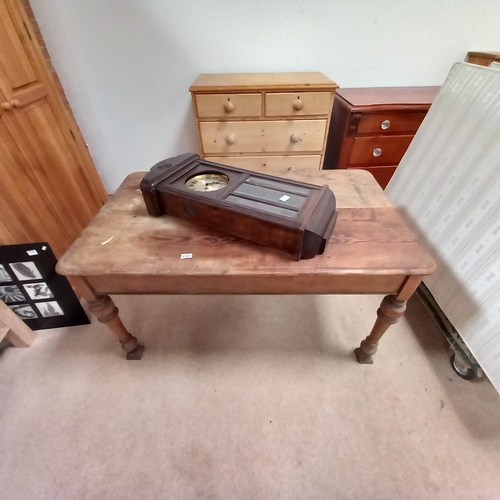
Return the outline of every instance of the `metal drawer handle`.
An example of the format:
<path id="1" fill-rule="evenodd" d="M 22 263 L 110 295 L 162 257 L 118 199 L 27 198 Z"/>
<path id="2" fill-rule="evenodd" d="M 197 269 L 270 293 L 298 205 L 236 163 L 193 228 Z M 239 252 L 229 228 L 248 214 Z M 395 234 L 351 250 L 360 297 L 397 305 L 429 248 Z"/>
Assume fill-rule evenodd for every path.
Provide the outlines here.
<path id="1" fill-rule="evenodd" d="M 293 143 L 298 143 L 300 139 L 298 135 L 296 134 L 292 134 L 290 138 L 290 141 Z"/>
<path id="2" fill-rule="evenodd" d="M 391 124 L 390 120 L 383 120 L 381 123 L 381 129 L 385 130 L 389 129 L 389 128 Z"/>
<path id="3" fill-rule="evenodd" d="M 226 138 L 226 143 L 229 145 L 233 145 L 235 142 L 235 137 L 232 135 L 228 135 Z"/>
<path id="4" fill-rule="evenodd" d="M 379 157 L 382 153 L 382 149 L 380 148 L 375 148 L 372 153 L 374 157 Z"/>

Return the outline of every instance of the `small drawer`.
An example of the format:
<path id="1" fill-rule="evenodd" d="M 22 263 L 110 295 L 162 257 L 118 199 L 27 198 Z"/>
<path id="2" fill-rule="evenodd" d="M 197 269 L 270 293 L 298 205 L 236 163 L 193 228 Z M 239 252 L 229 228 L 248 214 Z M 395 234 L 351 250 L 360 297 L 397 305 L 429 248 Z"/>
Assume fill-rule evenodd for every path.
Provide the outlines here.
<path id="1" fill-rule="evenodd" d="M 199 118 L 222 118 L 257 117 L 261 116 L 261 94 L 198 94 L 195 96 L 197 112 Z"/>
<path id="2" fill-rule="evenodd" d="M 320 169 L 321 155 L 304 155 L 302 156 L 253 156 L 215 157 L 205 157 L 206 160 L 233 166 L 244 169 L 252 170 L 256 171 L 267 172 L 271 174 L 288 170 L 293 171 L 315 171 Z"/>
<path id="3" fill-rule="evenodd" d="M 402 133 L 415 134 L 423 120 L 427 112 L 390 112 L 388 113 L 363 114 L 359 122 L 357 129 L 357 134 L 389 134 Z"/>
<path id="4" fill-rule="evenodd" d="M 306 93 L 269 93 L 265 95 L 266 116 L 281 116 L 328 115 L 331 109 L 333 93 L 327 92 L 308 92 Z"/>
<path id="5" fill-rule="evenodd" d="M 372 166 L 370 167 L 348 167 L 348 169 L 361 169 L 366 170 L 372 174 L 375 178 L 379 185 L 384 189 L 387 185 L 392 177 L 398 166 Z"/>
<path id="6" fill-rule="evenodd" d="M 235 122 L 231 121 L 215 122 L 199 122 L 203 154 L 259 153 L 322 152 L 326 127 L 326 120 L 290 120 L 286 121 L 249 121 Z"/>
<path id="7" fill-rule="evenodd" d="M 357 165 L 383 165 L 398 164 L 413 139 L 413 135 L 401 135 L 399 136 L 371 137 L 355 137 L 352 146 L 348 161 L 348 166 Z"/>

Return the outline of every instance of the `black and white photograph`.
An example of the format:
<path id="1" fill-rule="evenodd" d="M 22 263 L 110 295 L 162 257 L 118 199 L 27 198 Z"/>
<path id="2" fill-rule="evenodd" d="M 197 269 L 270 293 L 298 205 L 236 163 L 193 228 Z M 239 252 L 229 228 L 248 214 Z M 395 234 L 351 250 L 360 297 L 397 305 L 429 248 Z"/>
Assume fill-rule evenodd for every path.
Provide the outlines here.
<path id="1" fill-rule="evenodd" d="M 24 289 L 32 300 L 39 300 L 51 298 L 54 298 L 54 296 L 47 284 L 48 283 L 42 282 L 40 283 L 36 283 L 23 285 Z"/>
<path id="2" fill-rule="evenodd" d="M 0 265 L 0 283 L 11 282 L 14 280 L 12 278 L 3 265 Z"/>
<path id="3" fill-rule="evenodd" d="M 9 306 L 11 310 L 13 310 L 20 318 L 25 319 L 35 319 L 39 317 L 32 307 L 28 304 L 23 304 L 21 305 L 15 305 Z"/>
<path id="4" fill-rule="evenodd" d="M 6 286 L 0 286 L 0 300 L 6 303 L 25 302 L 26 298 L 23 293 L 18 286 L 14 285 L 8 285 Z"/>
<path id="5" fill-rule="evenodd" d="M 16 245 L 0 245 L 0 301 L 5 303 L 14 310 L 23 321 L 33 330 L 47 329 L 86 324 L 91 323 L 66 277 L 60 275 L 55 272 L 57 260 L 48 243 L 42 242 Z"/>
<path id="6" fill-rule="evenodd" d="M 41 279 L 42 276 L 34 262 L 18 262 L 16 263 L 11 263 L 10 266 L 12 270 L 13 270 L 19 281 L 26 281 L 30 280 Z"/>
<path id="7" fill-rule="evenodd" d="M 45 302 L 37 303 L 36 306 L 43 317 L 48 317 L 65 315 L 64 314 L 57 301 L 51 301 L 49 302 Z"/>

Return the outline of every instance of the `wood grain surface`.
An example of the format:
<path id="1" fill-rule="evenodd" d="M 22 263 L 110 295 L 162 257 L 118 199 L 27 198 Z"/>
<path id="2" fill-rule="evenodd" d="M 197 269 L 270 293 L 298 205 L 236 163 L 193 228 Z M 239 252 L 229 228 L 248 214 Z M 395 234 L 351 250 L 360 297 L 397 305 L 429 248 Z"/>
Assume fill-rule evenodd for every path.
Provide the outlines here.
<path id="1" fill-rule="evenodd" d="M 200 74 L 189 90 L 192 92 L 213 92 L 217 93 L 221 91 L 266 90 L 268 89 L 279 90 L 304 90 L 319 89 L 332 90 L 338 88 L 338 85 L 320 72 L 292 72 L 288 73 L 248 73 Z"/>
<path id="2" fill-rule="evenodd" d="M 373 175 L 382 189 L 385 189 L 397 168 L 396 166 L 373 165 L 369 167 L 363 166 L 348 166 L 347 169 L 365 169 Z"/>
<path id="3" fill-rule="evenodd" d="M 221 118 L 230 119 L 244 117 L 259 117 L 261 114 L 262 102 L 262 97 L 259 92 L 254 94 L 201 94 L 195 95 L 197 113 L 199 118 Z M 227 107 L 229 102 L 231 107 Z"/>
<path id="4" fill-rule="evenodd" d="M 267 73 L 201 74 L 190 88 L 197 129 L 200 156 L 205 159 L 209 156 L 236 156 L 249 157 L 258 155 L 273 156 L 286 156 L 298 154 L 316 154 L 320 157 L 319 165 L 322 166 L 333 101 L 337 85 L 320 72 L 305 72 L 301 73 Z"/>
<path id="5" fill-rule="evenodd" d="M 431 274 L 436 263 L 407 228 L 400 214 L 390 203 L 371 175 L 363 170 L 320 171 L 314 174 L 290 172 L 285 176 L 317 184 L 329 184 L 337 198 L 339 215 L 337 225 L 324 254 L 313 259 L 296 262 L 289 255 L 168 216 L 154 218 L 147 214 L 139 185 L 144 173 L 138 172 L 130 175 L 59 262 L 57 271 L 68 276 L 84 276 L 95 293 L 365 293 L 396 292 L 400 290 L 408 276 Z M 192 253 L 192 258 L 181 259 L 181 254 Z"/>
<path id="6" fill-rule="evenodd" d="M 384 135 L 408 133 L 415 134 L 423 120 L 426 114 L 425 112 L 384 112 L 362 115 L 357 128 L 357 134 L 373 134 Z M 382 128 L 382 122 L 390 121 L 389 125 L 386 129 Z"/>
<path id="7" fill-rule="evenodd" d="M 363 166 L 373 174 L 382 188 L 386 186 L 419 127 L 439 90 L 439 87 L 387 87 L 385 88 L 347 88 L 339 89 L 335 97 L 323 168 L 330 169 L 339 168 L 339 169 Z M 376 148 L 381 148 L 381 154 L 376 156 L 373 153 Z"/>
<path id="8" fill-rule="evenodd" d="M 266 112 L 266 116 L 300 116 L 323 115 L 327 116 L 331 111 L 333 98 L 334 94 L 330 92 L 309 92 L 301 93 L 298 92 L 294 93 L 267 93 L 265 96 Z M 296 109 L 295 105 L 301 109 Z"/>
<path id="9" fill-rule="evenodd" d="M 293 170 L 298 170 L 315 171 L 319 170 L 321 161 L 321 155 L 282 156 L 232 156 L 206 157 L 205 159 L 209 161 L 216 162 L 241 168 L 252 170 L 260 169 L 260 171 L 274 175 L 281 175 L 280 171 L 285 173 L 288 169 Z"/>
<path id="10" fill-rule="evenodd" d="M 36 241 L 48 241 L 57 257 L 61 256 L 103 205 L 107 195 L 74 119 L 65 107 L 41 49 L 36 40 L 35 31 L 26 16 L 20 0 L 0 0 L 0 189 L 2 199 L 0 203 L 0 244 L 18 244 Z"/>
<path id="11" fill-rule="evenodd" d="M 284 121 L 249 121 L 235 122 L 231 121 L 211 122 L 199 122 L 204 155 L 217 154 L 252 153 L 282 153 L 305 152 L 322 152 L 327 124 L 327 120 L 295 120 Z M 295 134 L 296 142 L 291 139 Z M 231 138 L 229 143 L 227 138 Z"/>
<path id="12" fill-rule="evenodd" d="M 500 52 L 480 52 L 468 51 L 466 58 L 466 62 L 473 64 L 481 65 L 485 66 L 489 66 L 490 63 L 494 61 L 500 61 Z"/>
<path id="13" fill-rule="evenodd" d="M 363 136 L 355 137 L 353 142 L 348 161 L 348 167 L 358 165 L 397 165 L 405 153 L 413 138 L 413 135 L 393 135 L 391 136 Z M 376 149 L 380 150 L 378 156 L 373 155 Z"/>
<path id="14" fill-rule="evenodd" d="M 403 106 L 413 107 L 416 111 L 420 105 L 423 111 L 427 111 L 438 93 L 440 87 L 375 87 L 371 88 L 350 88 L 338 89 L 335 93 L 351 104 L 355 112 L 359 106 L 363 112 L 371 107 L 382 106 L 387 109 L 391 106 L 397 106 L 398 111 Z"/>

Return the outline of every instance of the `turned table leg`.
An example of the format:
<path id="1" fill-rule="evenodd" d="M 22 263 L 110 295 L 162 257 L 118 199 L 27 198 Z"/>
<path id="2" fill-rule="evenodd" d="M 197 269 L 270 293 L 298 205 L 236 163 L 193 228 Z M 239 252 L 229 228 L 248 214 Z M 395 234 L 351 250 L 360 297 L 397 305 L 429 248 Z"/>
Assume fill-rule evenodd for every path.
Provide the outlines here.
<path id="1" fill-rule="evenodd" d="M 89 306 L 92 313 L 97 317 L 98 321 L 105 324 L 110 328 L 120 341 L 122 348 L 127 354 L 127 360 L 141 360 L 144 349 L 144 346 L 140 345 L 137 339 L 129 333 L 123 324 L 118 314 L 119 310 L 108 295 L 102 295 L 96 297 L 95 301 L 89 301 Z"/>
<path id="2" fill-rule="evenodd" d="M 368 337 L 361 342 L 360 347 L 355 350 L 356 357 L 359 363 L 366 364 L 373 364 L 372 355 L 376 353 L 379 340 L 391 325 L 395 324 L 403 314 L 406 308 L 406 301 L 399 300 L 394 296 L 388 295 L 383 300 L 377 312 L 377 319 Z"/>
<path id="3" fill-rule="evenodd" d="M 141 360 L 145 347 L 139 344 L 137 338 L 130 334 L 123 324 L 119 316 L 119 311 L 111 298 L 107 295 L 103 295 L 95 294 L 83 277 L 77 277 L 73 276 L 69 280 L 76 289 L 78 295 L 86 299 L 89 305 L 91 312 L 97 317 L 98 321 L 109 327 L 119 340 L 126 355 L 126 360 Z"/>
<path id="4" fill-rule="evenodd" d="M 377 319 L 369 335 L 361 342 L 360 347 L 355 349 L 355 353 L 358 363 L 365 364 L 373 364 L 373 360 L 372 356 L 376 353 L 379 341 L 383 335 L 391 325 L 396 324 L 406 309 L 406 303 L 421 282 L 421 276 L 410 276 L 398 295 L 387 295 L 382 301 L 377 313 Z"/>

